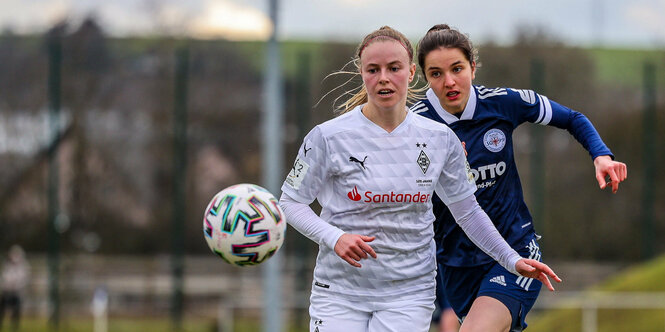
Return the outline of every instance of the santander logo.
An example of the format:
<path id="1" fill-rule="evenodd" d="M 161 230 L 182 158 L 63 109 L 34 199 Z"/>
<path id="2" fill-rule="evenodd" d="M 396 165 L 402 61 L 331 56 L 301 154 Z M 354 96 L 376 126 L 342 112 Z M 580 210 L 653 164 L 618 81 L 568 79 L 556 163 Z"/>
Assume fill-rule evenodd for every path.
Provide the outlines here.
<path id="1" fill-rule="evenodd" d="M 393 191 L 386 193 L 374 193 L 371 191 L 365 191 L 362 196 L 355 185 L 353 190 L 347 193 L 347 196 L 353 201 L 359 201 L 364 198 L 363 202 L 366 203 L 426 203 L 430 201 L 431 193 L 423 193 L 419 192 L 413 193 L 397 193 Z"/>
<path id="2" fill-rule="evenodd" d="M 354 188 L 350 193 L 349 191 L 347 195 L 351 200 L 355 201 L 359 201 L 361 198 L 361 197 L 357 189 L 358 188 L 354 186 Z"/>

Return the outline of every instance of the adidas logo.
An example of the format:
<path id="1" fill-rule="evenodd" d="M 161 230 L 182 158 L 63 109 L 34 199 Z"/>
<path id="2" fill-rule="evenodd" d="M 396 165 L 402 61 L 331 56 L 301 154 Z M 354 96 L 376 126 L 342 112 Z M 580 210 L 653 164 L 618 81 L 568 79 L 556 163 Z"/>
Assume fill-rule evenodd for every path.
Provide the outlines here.
<path id="1" fill-rule="evenodd" d="M 490 279 L 489 282 L 497 283 L 498 284 L 505 287 L 506 285 L 506 283 L 504 275 L 499 275 L 501 276 L 496 276 Z"/>

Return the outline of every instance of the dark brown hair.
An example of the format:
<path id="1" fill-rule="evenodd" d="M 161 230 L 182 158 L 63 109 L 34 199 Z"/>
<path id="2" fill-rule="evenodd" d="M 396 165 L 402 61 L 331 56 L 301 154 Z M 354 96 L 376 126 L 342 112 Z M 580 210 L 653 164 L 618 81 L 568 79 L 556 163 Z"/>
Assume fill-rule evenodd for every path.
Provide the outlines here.
<path id="1" fill-rule="evenodd" d="M 432 51 L 441 48 L 457 48 L 462 52 L 467 60 L 471 63 L 477 62 L 477 51 L 474 47 L 468 36 L 455 29 L 451 28 L 446 24 L 438 24 L 430 28 L 425 35 L 419 42 L 417 46 L 418 62 L 424 75 L 425 75 L 425 57 Z"/>

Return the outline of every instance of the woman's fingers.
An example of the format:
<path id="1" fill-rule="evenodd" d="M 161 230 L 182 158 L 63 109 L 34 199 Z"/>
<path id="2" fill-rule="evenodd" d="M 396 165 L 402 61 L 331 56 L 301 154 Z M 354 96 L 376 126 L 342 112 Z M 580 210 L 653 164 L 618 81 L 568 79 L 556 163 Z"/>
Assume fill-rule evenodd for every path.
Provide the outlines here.
<path id="1" fill-rule="evenodd" d="M 534 278 L 542 282 L 550 291 L 554 291 L 554 288 L 549 278 L 551 278 L 557 282 L 562 282 L 562 281 L 551 268 L 547 265 L 543 263 L 536 260 L 530 259 L 521 259 L 516 265 L 517 271 L 522 275 L 527 277 Z"/>
<path id="2" fill-rule="evenodd" d="M 543 283 L 550 291 L 555 291 L 555 290 L 551 282 L 547 276 L 547 275 L 543 273 L 539 273 L 539 275 L 537 279 Z"/>
<path id="3" fill-rule="evenodd" d="M 361 267 L 360 260 L 368 258 L 368 255 L 377 258 L 375 251 L 365 242 L 371 242 L 376 238 L 362 235 L 345 233 L 341 236 L 336 244 L 334 249 L 338 256 L 351 265 L 355 267 Z"/>
<path id="4" fill-rule="evenodd" d="M 562 282 L 562 281 L 556 274 L 547 264 L 540 262 L 536 260 L 530 260 L 530 265 L 532 266 L 542 273 L 552 278 L 556 281 L 558 282 Z"/>

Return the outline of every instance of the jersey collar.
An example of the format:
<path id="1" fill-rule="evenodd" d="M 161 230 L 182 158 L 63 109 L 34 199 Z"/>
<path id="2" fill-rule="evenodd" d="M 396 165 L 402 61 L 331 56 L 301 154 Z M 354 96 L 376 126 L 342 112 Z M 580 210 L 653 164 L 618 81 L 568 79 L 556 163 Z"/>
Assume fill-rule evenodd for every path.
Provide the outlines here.
<path id="1" fill-rule="evenodd" d="M 446 123 L 450 124 L 455 122 L 459 120 L 469 120 L 473 118 L 475 111 L 477 100 L 476 92 L 474 86 L 471 86 L 469 95 L 469 99 L 461 117 L 459 119 L 455 116 L 446 111 L 441 105 L 439 99 L 431 88 L 427 90 L 426 95 L 427 99 L 434 108 L 437 113 Z"/>
<path id="2" fill-rule="evenodd" d="M 377 133 L 386 134 L 393 134 L 402 131 L 404 127 L 406 127 L 411 120 L 412 116 L 414 115 L 410 112 L 408 107 L 405 108 L 406 112 L 406 117 L 393 131 L 389 133 L 384 129 L 378 125 L 367 118 L 362 112 L 362 107 L 366 104 L 361 104 L 363 105 L 356 106 L 351 112 L 355 113 L 357 118 L 359 118 L 360 123 L 365 123 L 366 126 Z"/>

